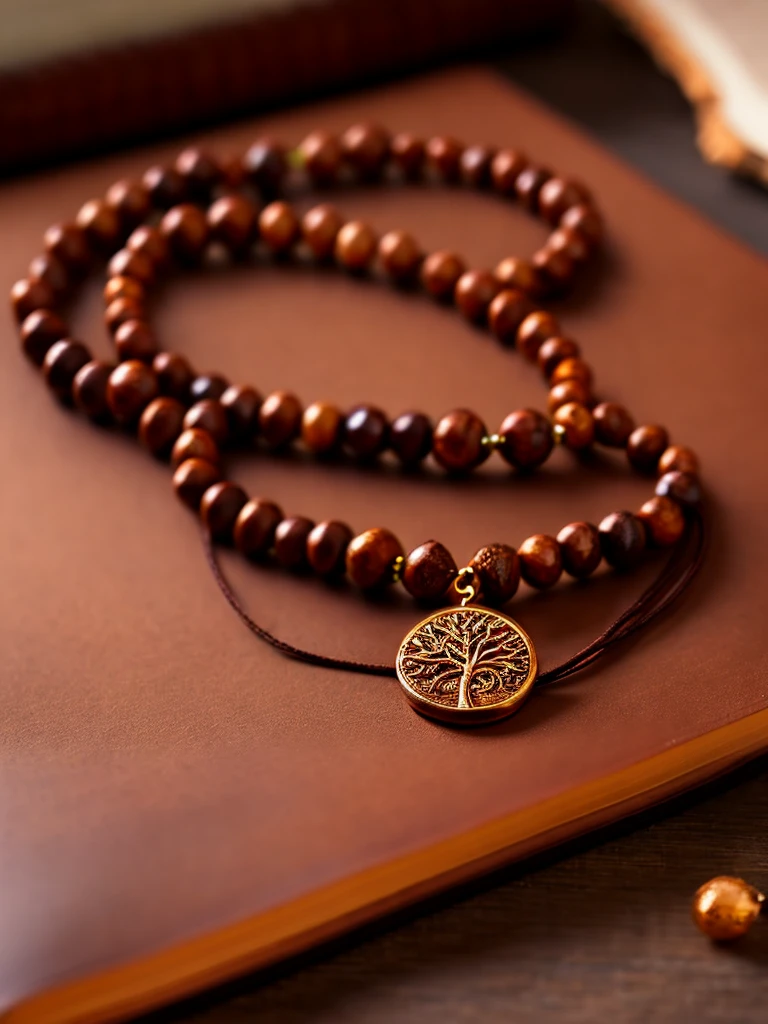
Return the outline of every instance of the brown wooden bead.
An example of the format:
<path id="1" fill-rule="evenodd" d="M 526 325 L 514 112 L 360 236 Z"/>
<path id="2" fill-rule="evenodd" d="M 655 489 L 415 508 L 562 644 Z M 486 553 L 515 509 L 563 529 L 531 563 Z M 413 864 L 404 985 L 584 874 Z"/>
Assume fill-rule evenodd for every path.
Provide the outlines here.
<path id="1" fill-rule="evenodd" d="M 500 607 L 512 598 L 518 589 L 521 575 L 520 562 L 516 550 L 507 544 L 494 543 L 479 549 L 468 564 L 475 570 L 479 580 L 483 601 L 493 606 Z"/>
<path id="2" fill-rule="evenodd" d="M 607 563 L 617 569 L 625 569 L 636 565 L 641 559 L 646 546 L 646 533 L 642 522 L 629 511 L 620 511 L 607 515 L 599 525 L 600 540 L 602 553 Z"/>
<path id="3" fill-rule="evenodd" d="M 543 294 L 544 286 L 541 276 L 530 261 L 514 257 L 507 257 L 498 264 L 494 271 L 494 275 L 502 287 L 519 289 L 534 297 Z"/>
<path id="4" fill-rule="evenodd" d="M 660 457 L 668 446 L 668 433 L 663 427 L 656 425 L 639 426 L 633 431 L 627 441 L 626 451 L 629 462 L 636 469 L 642 472 L 651 473 L 656 471 Z"/>
<path id="5" fill-rule="evenodd" d="M 45 249 L 61 261 L 68 270 L 76 274 L 84 273 L 89 267 L 92 259 L 92 251 L 82 228 L 74 224 L 54 224 L 46 230 L 43 237 Z"/>
<path id="6" fill-rule="evenodd" d="M 179 464 L 173 475 L 173 484 L 176 494 L 182 502 L 195 511 L 199 510 L 201 500 L 206 491 L 220 479 L 220 471 L 218 466 L 200 458 L 190 458 Z"/>
<path id="7" fill-rule="evenodd" d="M 592 445 L 594 438 L 594 421 L 590 410 L 583 404 L 576 402 L 569 402 L 559 407 L 553 414 L 554 426 L 562 428 L 564 432 L 563 439 L 565 445 L 574 450 L 580 450 Z"/>
<path id="8" fill-rule="evenodd" d="M 306 137 L 298 147 L 298 154 L 308 174 L 316 183 L 329 184 L 335 180 L 341 165 L 343 155 L 339 140 L 334 136 L 322 131 L 315 131 Z"/>
<path id="9" fill-rule="evenodd" d="M 550 389 L 548 400 L 548 411 L 553 414 L 557 409 L 566 404 L 576 402 L 582 405 L 589 406 L 591 399 L 591 395 L 588 389 L 580 382 L 576 380 L 567 380 L 559 383 Z"/>
<path id="10" fill-rule="evenodd" d="M 528 360 L 535 361 L 542 344 L 549 339 L 560 335 L 560 328 L 557 319 L 551 314 L 542 310 L 538 310 L 531 313 L 525 318 L 518 329 L 516 340 L 516 346 L 519 352 Z"/>
<path id="11" fill-rule="evenodd" d="M 440 177 L 446 181 L 452 182 L 458 179 L 460 171 L 460 161 L 464 146 L 451 136 L 438 136 L 429 139 L 426 143 L 425 148 L 426 164 Z"/>
<path id="12" fill-rule="evenodd" d="M 253 388 L 248 386 L 229 385 L 220 396 L 220 402 L 226 413 L 230 438 L 236 441 L 245 441 L 253 437 L 258 431 L 258 419 L 262 401 L 261 395 Z"/>
<path id="13" fill-rule="evenodd" d="M 45 354 L 42 367 L 46 381 L 51 390 L 61 399 L 67 401 L 72 398 L 72 385 L 77 372 L 92 359 L 91 353 L 82 343 L 67 339 L 62 339 L 54 343 Z"/>
<path id="14" fill-rule="evenodd" d="M 148 217 L 151 209 L 151 202 L 148 190 L 143 183 L 126 179 L 121 179 L 111 185 L 106 194 L 105 200 L 108 205 L 115 210 L 119 217 L 123 231 L 130 230 Z"/>
<path id="15" fill-rule="evenodd" d="M 219 481 L 206 489 L 200 502 L 199 510 L 202 521 L 213 539 L 219 542 L 231 542 L 234 528 L 240 512 L 249 499 L 241 487 L 229 481 Z"/>
<path id="16" fill-rule="evenodd" d="M 222 445 L 228 438 L 228 424 L 227 415 L 220 401 L 213 399 L 203 399 L 190 406 L 185 415 L 183 423 L 184 429 L 199 428 L 208 432 L 213 438 L 217 445 Z"/>
<path id="17" fill-rule="evenodd" d="M 388 442 L 389 426 L 386 414 L 376 407 L 363 405 L 355 408 L 348 413 L 345 419 L 342 444 L 346 452 L 358 460 L 365 461 L 374 459 L 386 449 Z"/>
<path id="18" fill-rule="evenodd" d="M 373 528 L 355 536 L 348 545 L 346 556 L 346 570 L 352 582 L 363 590 L 377 589 L 393 582 L 393 568 L 396 560 L 404 554 L 401 544 L 391 532 L 383 528 Z"/>
<path id="19" fill-rule="evenodd" d="M 662 454 L 658 462 L 657 470 L 659 474 L 675 471 L 695 475 L 700 472 L 700 465 L 698 457 L 691 448 L 679 445 L 670 445 Z"/>
<path id="20" fill-rule="evenodd" d="M 153 360 L 153 369 L 157 375 L 160 393 L 176 398 L 183 402 L 187 402 L 189 397 L 189 389 L 195 374 L 186 358 L 178 354 L 166 352 L 159 352 Z"/>
<path id="21" fill-rule="evenodd" d="M 185 411 L 183 406 L 177 399 L 166 397 L 159 397 L 150 402 L 142 413 L 139 421 L 138 434 L 140 442 L 155 456 L 164 457 L 170 453 L 181 432 Z"/>
<path id="22" fill-rule="evenodd" d="M 151 259 L 143 253 L 133 251 L 127 248 L 122 248 L 110 260 L 107 268 L 109 276 L 126 276 L 135 278 L 144 285 L 149 286 L 154 284 L 157 274 L 155 265 Z"/>
<path id="23" fill-rule="evenodd" d="M 563 569 L 571 576 L 578 579 L 586 578 L 594 572 L 600 563 L 602 556 L 599 531 L 593 524 L 581 521 L 569 524 L 561 529 L 556 538 L 560 548 Z"/>
<path id="24" fill-rule="evenodd" d="M 238 515 L 234 528 L 234 542 L 240 552 L 250 558 L 257 558 L 266 554 L 272 546 L 276 528 L 283 518 L 282 510 L 275 503 L 261 499 L 252 499 L 245 504 Z"/>
<path id="25" fill-rule="evenodd" d="M 590 255 L 592 247 L 587 238 L 578 230 L 571 228 L 559 228 L 552 233 L 547 241 L 546 246 L 551 252 L 565 254 L 577 266 L 587 261 Z"/>
<path id="26" fill-rule="evenodd" d="M 390 446 L 405 468 L 412 468 L 418 465 L 432 450 L 433 433 L 433 426 L 428 417 L 421 413 L 415 412 L 407 412 L 397 417 L 392 424 L 390 430 Z"/>
<path id="27" fill-rule="evenodd" d="M 146 298 L 146 291 L 143 285 L 134 278 L 122 276 L 108 278 L 103 291 L 103 297 L 106 306 L 119 299 L 126 299 L 139 304 L 143 304 Z"/>
<path id="28" fill-rule="evenodd" d="M 284 567 L 295 570 L 304 569 L 307 565 L 307 541 L 315 525 L 310 519 L 299 516 L 293 516 L 282 520 L 276 527 L 274 538 L 274 550 L 277 561 Z"/>
<path id="29" fill-rule="evenodd" d="M 537 356 L 537 364 L 545 379 L 549 380 L 551 375 L 560 362 L 566 359 L 576 358 L 580 356 L 581 352 L 580 348 L 576 342 L 569 338 L 563 337 L 553 337 L 544 342 L 539 349 Z"/>
<path id="30" fill-rule="evenodd" d="M 549 457 L 554 445 L 551 425 L 548 419 L 535 410 L 525 409 L 512 412 L 504 419 L 498 431 L 504 439 L 499 449 L 505 460 L 518 469 L 532 469 L 542 464 Z"/>
<path id="31" fill-rule="evenodd" d="M 597 405 L 592 412 L 594 420 L 596 439 L 602 444 L 613 447 L 625 447 L 631 434 L 636 427 L 633 419 L 625 407 L 617 403 L 611 402 L 604 402 Z"/>
<path id="32" fill-rule="evenodd" d="M 489 306 L 499 291 L 499 284 L 495 277 L 490 271 L 478 270 L 471 270 L 464 273 L 457 282 L 454 291 L 454 300 L 457 308 L 467 319 L 473 322 L 480 322 L 485 320 L 488 314 Z"/>
<path id="33" fill-rule="evenodd" d="M 490 171 L 494 187 L 502 196 L 516 196 L 515 186 L 517 178 L 527 165 L 527 159 L 523 153 L 509 149 L 502 149 L 495 154 L 491 162 Z"/>
<path id="34" fill-rule="evenodd" d="M 697 477 L 691 474 L 675 471 L 670 471 L 661 476 L 657 482 L 655 492 L 657 496 L 670 498 L 676 501 L 687 510 L 699 504 L 702 497 L 701 485 Z"/>
<path id="35" fill-rule="evenodd" d="M 301 228 L 302 238 L 316 259 L 322 260 L 329 259 L 333 254 L 338 234 L 345 221 L 340 214 L 331 204 L 321 204 L 312 208 L 305 213 L 301 221 Z"/>
<path id="36" fill-rule="evenodd" d="M 417 600 L 435 600 L 441 598 L 458 574 L 457 566 L 450 552 L 439 542 L 432 540 L 420 545 L 409 552 L 405 557 L 401 576 L 404 587 Z"/>
<path id="37" fill-rule="evenodd" d="M 104 318 L 107 329 L 114 335 L 121 325 L 130 321 L 143 321 L 146 315 L 146 310 L 143 304 L 135 299 L 124 297 L 113 300 L 106 308 Z"/>
<path id="38" fill-rule="evenodd" d="M 301 437 L 304 444 L 314 455 L 326 455 L 337 450 L 340 445 L 344 424 L 342 414 L 336 406 L 326 402 L 316 401 L 306 408 L 303 414 L 301 424 Z"/>
<path id="39" fill-rule="evenodd" d="M 389 155 L 390 139 L 389 133 L 381 126 L 370 124 L 358 124 L 350 127 L 341 136 L 340 143 L 344 159 L 364 178 L 376 177 L 382 170 Z"/>
<path id="40" fill-rule="evenodd" d="M 28 278 L 23 278 L 13 284 L 10 295 L 11 307 L 18 322 L 22 322 L 30 314 L 39 309 L 45 309 L 49 310 L 56 304 L 56 299 L 50 287 L 43 280 Z"/>
<path id="41" fill-rule="evenodd" d="M 235 195 L 227 195 L 216 200 L 207 210 L 207 222 L 211 238 L 225 246 L 230 253 L 238 256 L 244 254 L 256 236 L 257 212 L 253 203 L 243 197 Z"/>
<path id="42" fill-rule="evenodd" d="M 54 343 L 66 337 L 68 332 L 66 324 L 56 313 L 46 309 L 36 309 L 27 316 L 23 321 L 20 328 L 20 337 L 24 354 L 37 366 L 42 365 L 45 355 Z"/>
<path id="43" fill-rule="evenodd" d="M 318 574 L 325 577 L 339 575 L 344 572 L 347 548 L 353 536 L 353 532 L 347 524 L 336 521 L 325 521 L 316 525 L 308 535 L 306 543 L 306 554 L 310 567 Z"/>
<path id="44" fill-rule="evenodd" d="M 33 258 L 29 266 L 28 272 L 31 279 L 40 281 L 49 288 L 56 299 L 63 297 L 66 293 L 70 284 L 70 277 L 66 267 L 57 257 L 50 253 L 43 253 Z"/>
<path id="45" fill-rule="evenodd" d="M 208 432 L 200 428 L 184 429 L 176 439 L 171 452 L 171 464 L 175 468 L 183 462 L 191 458 L 198 458 L 217 465 L 221 462 L 220 452 L 216 443 Z"/>
<path id="46" fill-rule="evenodd" d="M 153 332 L 147 323 L 136 319 L 129 319 L 120 324 L 114 335 L 115 346 L 120 360 L 136 359 L 151 363 L 158 350 L 157 342 Z"/>
<path id="47" fill-rule="evenodd" d="M 219 400 L 229 386 L 229 382 L 221 375 L 213 373 L 197 375 L 192 381 L 189 388 L 190 401 L 194 403 L 206 399 L 214 399 Z"/>
<path id="48" fill-rule="evenodd" d="M 382 268 L 390 279 L 398 284 L 411 284 L 417 276 L 422 259 L 422 253 L 414 238 L 404 231 L 397 230 L 389 232 L 382 237 L 378 245 L 378 256 Z"/>
<path id="49" fill-rule="evenodd" d="M 288 172 L 288 165 L 284 147 L 270 139 L 263 138 L 256 141 L 245 153 L 242 163 L 243 169 L 247 177 L 262 194 L 271 197 L 279 191 Z"/>
<path id="50" fill-rule="evenodd" d="M 125 247 L 132 252 L 148 258 L 155 270 L 163 270 L 171 265 L 171 251 L 168 238 L 159 228 L 149 225 L 140 225 L 130 235 L 126 241 Z"/>
<path id="51" fill-rule="evenodd" d="M 136 422 L 144 409 L 158 394 L 158 379 L 152 369 L 142 362 L 135 360 L 130 360 L 117 366 L 110 375 L 107 387 L 107 398 L 112 414 L 119 424 L 129 425 Z"/>
<path id="52" fill-rule="evenodd" d="M 558 292 L 570 283 L 574 275 L 576 268 L 574 261 L 563 249 L 557 249 L 547 245 L 535 252 L 532 258 L 532 263 L 543 283 L 547 294 Z"/>
<path id="53" fill-rule="evenodd" d="M 542 216 L 551 224 L 558 224 L 564 213 L 573 206 L 589 202 L 590 196 L 586 188 L 579 183 L 559 177 L 552 177 L 543 184 L 540 190 L 538 200 L 538 209 Z"/>
<path id="54" fill-rule="evenodd" d="M 457 282 L 465 272 L 465 266 L 460 257 L 453 253 L 445 251 L 437 251 L 426 256 L 421 267 L 420 277 L 421 283 L 427 293 L 442 302 L 453 298 Z"/>
<path id="55" fill-rule="evenodd" d="M 576 230 L 594 246 L 601 243 L 604 233 L 602 218 L 591 205 L 582 203 L 571 207 L 564 212 L 560 220 L 560 227 Z"/>
<path id="56" fill-rule="evenodd" d="M 562 572 L 562 559 L 559 544 L 555 538 L 545 534 L 536 534 L 526 539 L 519 547 L 518 554 L 522 578 L 531 586 L 540 589 L 546 589 L 558 582 Z"/>
<path id="57" fill-rule="evenodd" d="M 220 164 L 211 154 L 197 147 L 192 146 L 185 149 L 178 155 L 174 163 L 174 168 L 185 182 L 185 193 L 200 202 L 208 202 L 212 192 L 216 186 L 223 178 L 223 172 Z"/>
<path id="58" fill-rule="evenodd" d="M 393 135 L 390 145 L 390 155 L 393 163 L 398 167 L 406 179 L 418 178 L 423 170 L 426 154 L 424 141 L 409 133 L 404 132 Z"/>
<path id="59" fill-rule="evenodd" d="M 94 199 L 85 203 L 80 209 L 76 218 L 76 224 L 84 233 L 90 247 L 98 251 L 109 251 L 115 248 L 120 238 L 122 226 L 117 212 L 102 199 Z"/>
<path id="60" fill-rule="evenodd" d="M 459 165 L 459 175 L 464 184 L 474 188 L 481 189 L 488 187 L 491 183 L 491 163 L 495 154 L 493 149 L 479 144 L 465 148 L 461 155 Z"/>
<path id="61" fill-rule="evenodd" d="M 164 210 L 183 202 L 187 197 L 186 184 L 183 177 L 176 169 L 156 165 L 147 169 L 143 175 L 142 182 L 147 190 L 152 204 L 155 208 Z"/>
<path id="62" fill-rule="evenodd" d="M 284 391 L 275 391 L 267 396 L 262 403 L 259 413 L 259 429 L 267 445 L 275 449 L 288 445 L 300 435 L 303 409 L 297 397 L 291 393 Z"/>
<path id="63" fill-rule="evenodd" d="M 489 449 L 483 443 L 483 439 L 487 434 L 485 424 L 475 413 L 466 409 L 458 409 L 447 414 L 439 420 L 434 430 L 432 452 L 435 459 L 441 466 L 450 472 L 466 472 L 481 464 L 488 457 Z"/>
<path id="64" fill-rule="evenodd" d="M 666 497 L 655 496 L 643 504 L 637 513 L 637 517 L 645 526 L 649 542 L 656 546 L 667 546 L 675 544 L 681 537 L 685 529 L 685 520 L 683 512 L 679 504 L 670 498 Z"/>
<path id="65" fill-rule="evenodd" d="M 589 366 L 583 359 L 576 357 L 570 357 L 559 362 L 553 371 L 550 377 L 551 386 L 566 380 L 578 380 L 589 390 L 591 387 L 593 375 Z"/>
<path id="66" fill-rule="evenodd" d="M 361 272 L 366 270 L 370 265 L 375 255 L 377 246 L 377 237 L 372 228 L 360 221 L 352 221 L 344 224 L 338 233 L 334 249 L 335 257 L 339 265 L 352 272 Z"/>
<path id="67" fill-rule="evenodd" d="M 551 176 L 549 172 L 542 168 L 529 165 L 518 176 L 515 182 L 515 193 L 522 206 L 532 212 L 537 212 L 540 192 L 543 186 Z"/>
<path id="68" fill-rule="evenodd" d="M 175 205 L 164 214 L 159 227 L 160 233 L 167 239 L 171 252 L 176 259 L 183 263 L 194 263 L 202 257 L 209 238 L 209 229 L 205 213 L 198 207 L 190 203 Z"/>
<path id="69" fill-rule="evenodd" d="M 490 329 L 501 343 L 505 345 L 513 345 L 516 339 L 518 329 L 523 320 L 534 310 L 529 294 L 519 289 L 504 289 L 497 294 L 488 307 L 488 321 Z"/>
<path id="70" fill-rule="evenodd" d="M 286 253 L 294 244 L 299 236 L 299 222 L 296 214 L 291 205 L 282 201 L 274 201 L 264 208 L 259 215 L 258 222 L 260 236 L 271 251 L 276 254 Z"/>
<path id="71" fill-rule="evenodd" d="M 115 366 L 98 360 L 91 360 L 82 367 L 75 376 L 72 386 L 72 395 L 75 405 L 87 416 L 95 422 L 104 422 L 110 418 L 110 411 L 107 399 L 107 388 L 109 377 Z"/>

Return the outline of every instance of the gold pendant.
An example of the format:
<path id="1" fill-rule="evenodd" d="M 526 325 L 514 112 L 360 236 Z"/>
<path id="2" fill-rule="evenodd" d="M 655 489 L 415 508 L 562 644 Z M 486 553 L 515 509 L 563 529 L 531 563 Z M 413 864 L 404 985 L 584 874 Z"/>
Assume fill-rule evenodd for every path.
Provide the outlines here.
<path id="1" fill-rule="evenodd" d="M 522 704 L 534 683 L 537 670 L 536 653 L 530 638 L 518 624 L 503 614 L 469 603 L 476 596 L 477 588 L 474 581 L 464 585 L 464 581 L 475 575 L 472 569 L 463 569 L 456 581 L 456 591 L 465 595 L 460 606 L 437 611 L 416 625 L 402 641 L 396 661 L 397 676 L 413 708 L 428 716 L 455 725 L 475 725 L 499 720 L 511 714 Z"/>

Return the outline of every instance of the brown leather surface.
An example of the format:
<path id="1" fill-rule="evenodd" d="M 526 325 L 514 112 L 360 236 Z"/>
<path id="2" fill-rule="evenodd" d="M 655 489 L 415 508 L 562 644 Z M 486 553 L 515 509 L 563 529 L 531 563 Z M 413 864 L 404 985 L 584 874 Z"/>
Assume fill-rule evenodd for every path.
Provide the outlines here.
<path id="1" fill-rule="evenodd" d="M 198 935 L 619 770 L 766 706 L 764 402 L 764 326 L 768 312 L 768 276 L 764 262 L 643 180 L 559 120 L 483 72 L 466 70 L 275 117 L 257 125 L 293 140 L 316 123 L 339 128 L 362 116 L 416 131 L 520 145 L 538 160 L 581 178 L 595 190 L 612 231 L 609 256 L 561 308 L 566 331 L 582 341 L 604 395 L 626 402 L 643 422 L 662 422 L 703 456 L 713 540 L 705 569 L 682 606 L 616 657 L 570 683 L 536 694 L 518 716 L 491 728 L 457 733 L 416 716 L 391 681 L 325 671 L 289 661 L 251 637 L 224 602 L 205 565 L 195 522 L 171 496 L 168 467 L 154 463 L 132 442 L 98 430 L 52 403 L 35 371 L 23 361 L 9 320 L 0 325 L 0 448 L 3 470 L 0 630 L 2 705 L 0 901 L 0 1008 L 40 989 Z M 494 427 L 512 407 L 545 404 L 539 375 L 447 311 L 380 287 L 304 270 L 242 270 L 174 284 L 160 304 L 158 322 L 168 346 L 185 352 L 200 369 L 215 369 L 265 390 L 288 386 L 305 398 L 376 402 L 393 413 L 415 406 L 436 415 L 459 404 L 477 408 Z M 523 537 L 642 502 L 652 485 L 604 462 L 582 467 L 561 451 L 546 470 L 528 481 L 510 477 L 494 463 L 465 483 L 259 456 L 238 461 L 235 476 L 291 513 L 344 518 L 356 529 L 387 524 L 410 546 L 433 536 L 445 541 L 461 564 L 482 543 Z M 418 614 L 408 602 L 373 604 L 345 591 L 242 564 L 228 555 L 231 578 L 255 617 L 287 639 L 332 654 L 386 661 Z M 488 196 L 410 189 L 344 194 L 338 205 L 383 227 L 406 226 L 430 247 L 454 246 L 480 267 L 531 249 L 543 235 L 542 226 Z M 0 277 L 9 286 L 37 250 L 42 230 L 123 175 L 173 151 L 159 147 L 2 187 Z M 533 637 L 545 666 L 593 637 L 650 577 L 646 573 L 605 577 L 542 595 L 522 594 L 509 607 Z M 99 297 L 95 286 L 75 318 L 79 333 L 107 344 L 98 325 Z M 210 136 L 225 151 L 242 148 L 258 128 L 250 123 Z"/>

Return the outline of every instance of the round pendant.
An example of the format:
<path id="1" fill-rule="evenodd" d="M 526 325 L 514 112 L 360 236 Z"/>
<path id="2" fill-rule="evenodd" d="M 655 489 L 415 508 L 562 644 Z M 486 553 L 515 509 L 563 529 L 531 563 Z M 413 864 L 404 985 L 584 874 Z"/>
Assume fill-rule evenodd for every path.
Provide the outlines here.
<path id="1" fill-rule="evenodd" d="M 495 721 L 511 714 L 523 701 L 533 685 L 537 670 L 537 658 L 532 642 L 523 629 L 510 618 L 486 608 L 469 605 L 437 611 L 415 626 L 402 641 L 396 661 L 397 676 L 409 701 L 417 710 L 431 717 L 453 724 L 473 725 Z"/>

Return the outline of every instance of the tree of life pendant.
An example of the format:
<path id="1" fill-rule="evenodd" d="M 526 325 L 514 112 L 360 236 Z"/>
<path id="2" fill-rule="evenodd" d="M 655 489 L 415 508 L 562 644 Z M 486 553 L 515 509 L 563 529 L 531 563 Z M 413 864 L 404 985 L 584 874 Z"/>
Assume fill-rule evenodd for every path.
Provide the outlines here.
<path id="1" fill-rule="evenodd" d="M 411 705 L 423 714 L 451 724 L 473 725 L 491 722 L 508 716 L 519 707 L 534 684 L 537 670 L 537 658 L 532 642 L 523 629 L 510 618 L 486 608 L 468 604 L 438 611 L 416 625 L 403 640 L 396 661 L 397 676 Z"/>

